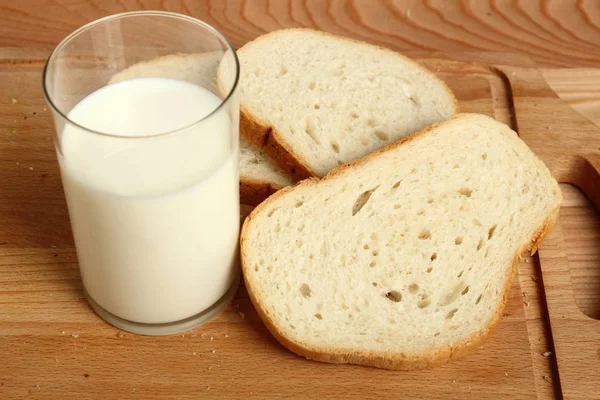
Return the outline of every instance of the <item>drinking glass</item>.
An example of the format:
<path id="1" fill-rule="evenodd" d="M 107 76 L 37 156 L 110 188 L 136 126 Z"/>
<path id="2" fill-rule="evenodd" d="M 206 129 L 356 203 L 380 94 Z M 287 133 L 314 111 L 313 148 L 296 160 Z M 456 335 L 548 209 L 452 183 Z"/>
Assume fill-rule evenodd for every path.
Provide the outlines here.
<path id="1" fill-rule="evenodd" d="M 140 334 L 159 335 L 180 332 L 202 324 L 223 309 L 234 295 L 240 280 L 239 255 L 239 182 L 238 173 L 239 98 L 238 91 L 239 64 L 235 53 L 225 37 L 208 24 L 188 16 L 167 12 L 146 11 L 118 14 L 89 23 L 66 37 L 50 55 L 43 72 L 43 91 L 55 118 L 54 140 L 85 293 L 90 305 L 99 316 L 121 329 Z"/>

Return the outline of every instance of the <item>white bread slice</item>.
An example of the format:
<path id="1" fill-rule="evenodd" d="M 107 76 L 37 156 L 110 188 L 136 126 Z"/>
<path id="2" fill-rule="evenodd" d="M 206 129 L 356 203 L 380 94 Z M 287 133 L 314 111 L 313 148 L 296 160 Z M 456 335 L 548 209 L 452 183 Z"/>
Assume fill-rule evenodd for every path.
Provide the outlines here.
<path id="1" fill-rule="evenodd" d="M 130 79 L 145 77 L 159 77 L 176 79 L 188 81 L 215 90 L 215 73 L 223 53 L 215 52 L 213 53 L 176 55 L 161 57 L 150 61 L 138 63 L 127 68 L 114 75 L 108 83 L 114 83 Z M 270 159 L 266 156 L 262 150 L 252 145 L 244 139 L 240 138 L 239 150 L 240 154 L 240 200 L 242 204 L 256 205 L 276 191 L 293 183 L 290 177 Z"/>
<path id="2" fill-rule="evenodd" d="M 265 147 L 267 152 L 280 166 L 297 179 L 313 176 L 323 176 L 331 169 L 343 163 L 360 158 L 392 142 L 435 122 L 441 122 L 458 112 L 458 103 L 450 89 L 432 73 L 413 61 L 391 50 L 309 29 L 286 29 L 268 33 L 247 44 L 237 51 L 241 67 L 241 107 L 240 134 L 256 145 Z M 224 63 L 220 67 L 218 80 L 227 67 Z"/>
<path id="3" fill-rule="evenodd" d="M 534 251 L 557 217 L 561 199 L 559 187 L 547 168 L 509 127 L 486 116 L 474 114 L 460 114 L 443 123 L 431 126 L 358 161 L 338 167 L 321 180 L 312 178 L 278 192 L 256 208 L 244 223 L 241 236 L 241 255 L 246 286 L 256 310 L 272 334 L 289 349 L 308 358 L 331 363 L 350 363 L 392 369 L 410 370 L 438 365 L 478 347 L 501 316 L 520 254 L 525 250 Z"/>

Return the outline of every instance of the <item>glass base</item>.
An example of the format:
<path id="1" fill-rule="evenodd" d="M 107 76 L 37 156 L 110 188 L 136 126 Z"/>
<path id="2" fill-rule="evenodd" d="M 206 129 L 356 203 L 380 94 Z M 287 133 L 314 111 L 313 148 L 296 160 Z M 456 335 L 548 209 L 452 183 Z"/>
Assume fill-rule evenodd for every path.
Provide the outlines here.
<path id="1" fill-rule="evenodd" d="M 241 274 L 238 275 L 229 289 L 219 300 L 207 309 L 198 314 L 180 321 L 170 323 L 156 324 L 148 324 L 135 322 L 120 318 L 107 311 L 94 301 L 89 294 L 85 290 L 85 295 L 88 302 L 97 315 L 110 324 L 125 331 L 137 334 L 152 336 L 157 336 L 175 334 L 190 330 L 199 326 L 207 322 L 227 307 L 235 295 L 239 286 L 241 279 Z"/>

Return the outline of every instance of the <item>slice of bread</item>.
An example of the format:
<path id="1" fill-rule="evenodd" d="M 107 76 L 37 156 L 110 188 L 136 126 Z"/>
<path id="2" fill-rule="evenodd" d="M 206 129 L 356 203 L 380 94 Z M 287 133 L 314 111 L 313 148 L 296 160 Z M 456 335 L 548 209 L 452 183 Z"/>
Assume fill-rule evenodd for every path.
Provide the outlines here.
<path id="1" fill-rule="evenodd" d="M 410 370 L 438 365 L 478 347 L 501 316 L 520 254 L 525 250 L 534 251 L 557 217 L 561 199 L 560 189 L 547 168 L 509 127 L 486 116 L 474 114 L 459 114 L 446 122 L 431 126 L 360 160 L 338 167 L 321 180 L 312 178 L 278 192 L 256 208 L 244 223 L 241 238 L 241 253 L 246 286 L 256 310 L 272 334 L 289 349 L 308 358 L 331 363 L 350 363 L 392 369 Z"/>
<path id="2" fill-rule="evenodd" d="M 141 62 L 121 71 L 113 76 L 109 83 L 114 83 L 126 80 L 144 77 L 157 77 L 177 79 L 191 82 L 210 89 L 216 89 L 215 82 L 216 69 L 222 57 L 221 53 L 215 52 L 211 53 L 165 56 L 146 62 Z M 240 154 L 240 200 L 242 204 L 256 205 L 276 191 L 293 183 L 291 178 L 271 160 L 265 155 L 264 151 L 252 145 L 244 139 L 240 138 L 239 148 Z"/>
<path id="3" fill-rule="evenodd" d="M 290 185 L 293 183 L 290 177 L 269 158 L 264 152 L 242 138 L 240 138 L 239 152 L 240 158 L 240 200 L 242 204 L 257 205 L 272 194 L 286 186 Z"/>
<path id="4" fill-rule="evenodd" d="M 435 122 L 441 122 L 458 112 L 458 103 L 450 89 L 432 73 L 413 61 L 391 50 L 309 29 L 286 29 L 269 33 L 245 45 L 237 52 L 241 67 L 241 135 L 256 145 L 265 147 L 268 154 L 290 174 L 298 179 L 314 176 L 323 176 L 331 169 L 343 163 L 360 158 L 392 142 Z M 224 73 L 227 66 L 221 65 L 218 76 L 228 76 Z"/>

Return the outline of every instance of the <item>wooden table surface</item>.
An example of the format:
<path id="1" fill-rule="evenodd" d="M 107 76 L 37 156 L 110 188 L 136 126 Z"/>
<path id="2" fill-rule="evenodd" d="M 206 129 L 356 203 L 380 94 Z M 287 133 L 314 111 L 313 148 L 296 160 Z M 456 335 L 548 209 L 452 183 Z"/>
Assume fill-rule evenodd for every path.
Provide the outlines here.
<path id="1" fill-rule="evenodd" d="M 332 0 L 166 0 L 162 1 L 126 0 L 47 0 L 43 1 L 25 0 L 19 2 L 0 0 L 0 55 L 5 51 L 26 53 L 31 49 L 48 52 L 71 31 L 90 21 L 113 13 L 143 9 L 161 9 L 189 14 L 210 23 L 226 35 L 236 47 L 264 32 L 284 27 L 305 26 L 361 39 L 397 50 L 424 50 L 456 53 L 470 51 L 520 52 L 532 58 L 553 90 L 579 112 L 600 126 L 600 0 L 414 0 L 410 1 Z M 600 320 L 600 216 L 578 190 L 571 186 L 563 185 L 565 201 L 561 214 L 565 239 L 568 245 L 568 255 L 578 306 L 590 317 Z M 0 237 L 0 246 L 46 248 L 51 240 L 23 244 L 13 238 Z M 528 318 L 540 318 L 530 310 L 526 312 Z M 538 392 L 547 395 L 557 392 L 543 390 Z M 552 376 L 543 376 L 543 381 L 552 381 Z M 581 232 L 585 232 L 586 240 L 580 240 Z M 534 365 L 542 365 L 543 361 L 534 360 Z M 544 299 L 536 298 L 532 302 L 541 303 Z M 3 357 L 8 349 L 0 348 Z M 527 276 L 528 271 L 521 271 L 521 276 Z M 536 268 L 531 264 L 521 268 Z M 4 152 L 0 146 L 0 160 Z M 595 376 L 600 378 L 600 367 Z M 0 97 L 4 96 L 0 86 Z"/>

